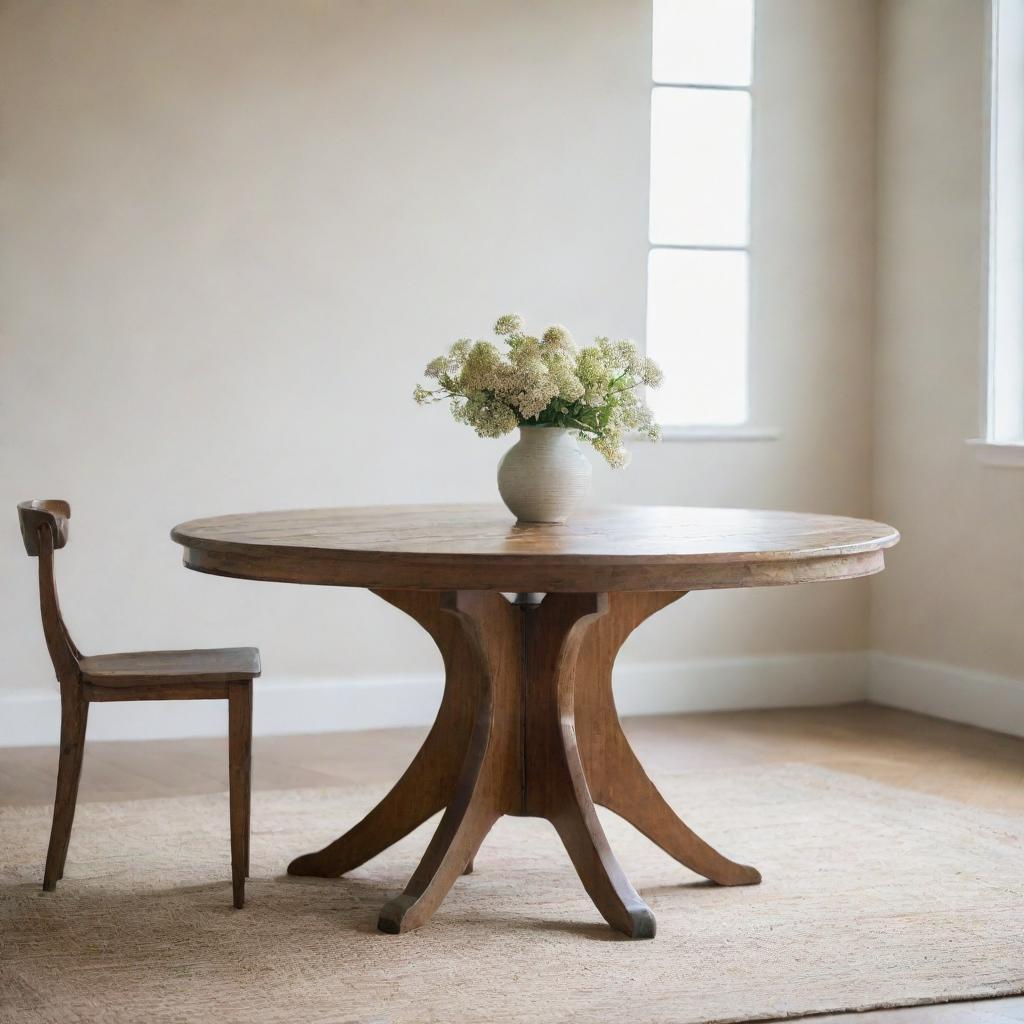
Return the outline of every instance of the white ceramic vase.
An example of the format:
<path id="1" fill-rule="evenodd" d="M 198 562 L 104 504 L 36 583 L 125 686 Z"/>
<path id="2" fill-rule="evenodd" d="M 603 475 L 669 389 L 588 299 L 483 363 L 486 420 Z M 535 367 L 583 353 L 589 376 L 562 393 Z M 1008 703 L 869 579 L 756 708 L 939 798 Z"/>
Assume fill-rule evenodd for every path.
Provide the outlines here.
<path id="1" fill-rule="evenodd" d="M 591 486 L 592 466 L 581 450 L 576 436 L 566 428 L 533 426 L 520 428 L 520 439 L 501 459 L 498 466 L 498 487 L 503 501 L 520 522 L 563 523 L 577 505 L 589 492 Z"/>

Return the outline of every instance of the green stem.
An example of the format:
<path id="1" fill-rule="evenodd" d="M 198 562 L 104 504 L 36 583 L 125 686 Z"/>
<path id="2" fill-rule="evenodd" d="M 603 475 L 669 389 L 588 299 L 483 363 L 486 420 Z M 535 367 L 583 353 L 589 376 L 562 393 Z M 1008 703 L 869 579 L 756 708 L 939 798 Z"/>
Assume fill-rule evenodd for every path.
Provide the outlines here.
<path id="1" fill-rule="evenodd" d="M 596 436 L 600 436 L 600 431 L 583 423 L 575 418 L 568 420 L 575 428 L 584 432 L 591 433 Z"/>

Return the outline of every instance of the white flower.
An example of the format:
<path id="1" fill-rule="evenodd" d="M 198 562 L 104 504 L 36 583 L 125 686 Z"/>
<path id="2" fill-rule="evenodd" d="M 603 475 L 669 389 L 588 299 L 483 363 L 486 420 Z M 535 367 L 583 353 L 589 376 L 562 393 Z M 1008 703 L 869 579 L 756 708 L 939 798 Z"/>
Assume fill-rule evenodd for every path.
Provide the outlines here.
<path id="1" fill-rule="evenodd" d="M 499 437 L 526 423 L 569 428 L 593 445 L 614 468 L 629 462 L 623 439 L 628 432 L 641 431 L 655 440 L 661 433 L 639 391 L 639 386 L 658 387 L 663 377 L 655 362 L 640 354 L 632 340 L 612 342 L 606 337 L 597 337 L 593 345 L 577 350 L 568 329 L 556 324 L 547 328 L 540 339 L 526 333 L 520 316 L 506 313 L 494 325 L 495 333 L 504 338 L 507 354 L 488 341 L 457 340 L 445 354 L 429 362 L 425 375 L 438 383 L 434 389 L 417 385 L 413 397 L 420 405 L 448 399 L 455 420 L 470 425 L 482 437 Z"/>
<path id="2" fill-rule="evenodd" d="M 521 330 L 523 323 L 522 317 L 518 314 L 506 314 L 499 317 L 494 326 L 494 333 L 500 336 L 505 336 L 510 335 Z"/>
<path id="3" fill-rule="evenodd" d="M 556 324 L 551 326 L 546 329 L 542 336 L 542 340 L 548 345 L 555 348 L 562 348 L 571 351 L 575 349 L 575 344 L 570 333 L 564 326 Z"/>

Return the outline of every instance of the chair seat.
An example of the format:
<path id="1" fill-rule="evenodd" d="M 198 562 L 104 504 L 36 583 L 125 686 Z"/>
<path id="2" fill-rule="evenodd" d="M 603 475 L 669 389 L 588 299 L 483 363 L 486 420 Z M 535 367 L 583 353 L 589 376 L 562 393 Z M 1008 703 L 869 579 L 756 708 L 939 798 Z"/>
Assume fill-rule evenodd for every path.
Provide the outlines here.
<path id="1" fill-rule="evenodd" d="M 234 680 L 252 679 L 262 674 L 258 648 L 239 648 L 169 651 L 133 652 L 83 657 L 78 665 L 84 680 L 98 686 L 129 686 L 142 684 L 194 682 L 223 683 Z"/>

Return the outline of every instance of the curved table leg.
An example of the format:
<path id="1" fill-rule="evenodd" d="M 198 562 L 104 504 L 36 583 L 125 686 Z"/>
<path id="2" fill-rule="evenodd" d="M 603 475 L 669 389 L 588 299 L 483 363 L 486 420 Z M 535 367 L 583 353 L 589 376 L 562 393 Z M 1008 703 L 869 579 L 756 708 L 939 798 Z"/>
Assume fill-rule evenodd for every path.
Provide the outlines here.
<path id="1" fill-rule="evenodd" d="M 497 594 L 462 592 L 447 597 L 445 604 L 462 629 L 474 658 L 478 690 L 471 736 L 455 792 L 426 851 L 403 893 L 386 904 L 379 913 L 378 928 L 387 933 L 407 932 L 426 922 L 438 907 L 459 875 L 471 872 L 473 858 L 494 822 L 505 813 L 514 810 L 520 800 L 516 752 L 521 747 L 518 714 L 519 638 L 520 612 Z"/>
<path id="2" fill-rule="evenodd" d="M 631 938 L 654 938 L 656 928 L 655 917 L 628 880 L 610 848 L 593 803 L 576 741 L 575 675 L 581 645 L 592 643 L 592 632 L 608 611 L 608 597 L 594 594 L 551 594 L 538 606 L 527 611 L 527 667 L 525 812 L 546 817 L 553 822 L 588 894 L 610 925 Z"/>
<path id="3" fill-rule="evenodd" d="M 693 832 L 674 812 L 646 773 L 632 749 L 620 725 L 612 694 L 611 669 L 618 649 L 632 630 L 649 616 L 683 595 L 674 593 L 617 593 L 609 595 L 611 613 L 594 626 L 593 635 L 581 657 L 577 673 L 577 735 L 594 801 L 618 814 L 684 866 L 721 885 L 748 885 L 762 881 L 757 869 L 729 860 Z"/>
<path id="4" fill-rule="evenodd" d="M 485 749 L 467 761 L 465 776 L 460 782 L 459 792 L 448 807 L 425 853 L 402 894 L 389 901 L 380 911 L 378 927 L 381 931 L 394 934 L 415 929 L 430 918 L 460 875 L 465 874 L 467 859 L 472 857 L 501 813 L 482 791 L 487 788 L 494 760 Z"/>
<path id="5" fill-rule="evenodd" d="M 574 803 L 567 803 L 565 809 L 553 822 L 585 889 L 604 918 L 612 927 L 633 939 L 654 938 L 656 931 L 656 921 L 651 910 L 632 886 L 611 850 L 588 794 L 576 792 Z"/>
<path id="6" fill-rule="evenodd" d="M 430 633 L 443 655 L 446 673 L 445 690 L 436 720 L 419 751 L 395 786 L 359 823 L 323 849 L 294 859 L 288 867 L 288 874 L 339 877 L 382 852 L 448 805 L 454 791 L 470 742 L 477 700 L 479 665 L 476 640 L 449 608 L 457 598 L 446 592 L 376 591 L 379 596 L 411 616 Z M 499 594 L 483 594 L 481 598 L 491 605 L 492 614 L 514 611 Z"/>

